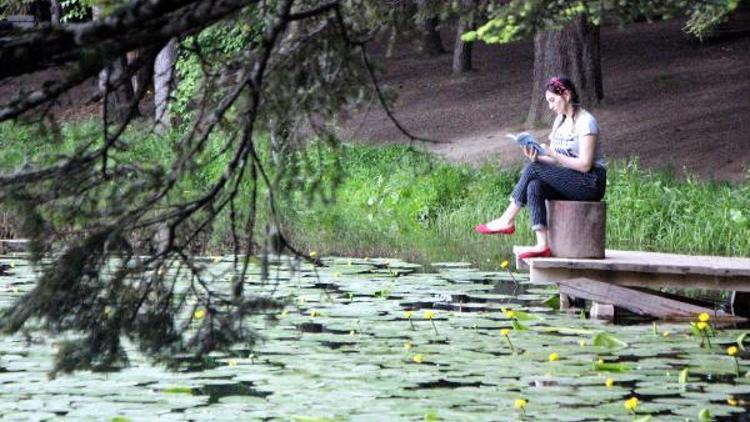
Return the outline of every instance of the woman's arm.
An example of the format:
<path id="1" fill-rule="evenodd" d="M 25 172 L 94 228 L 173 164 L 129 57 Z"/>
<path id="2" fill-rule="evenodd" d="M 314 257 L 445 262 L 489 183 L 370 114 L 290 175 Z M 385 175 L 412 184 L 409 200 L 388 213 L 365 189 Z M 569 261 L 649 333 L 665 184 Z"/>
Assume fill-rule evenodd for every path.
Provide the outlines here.
<path id="1" fill-rule="evenodd" d="M 579 151 L 579 157 L 575 158 L 556 153 L 553 149 L 546 145 L 544 146 L 549 152 L 549 157 L 565 167 L 570 168 L 585 173 L 591 170 L 594 160 L 594 156 L 597 139 L 597 135 L 590 134 L 583 137 L 580 142 Z"/>

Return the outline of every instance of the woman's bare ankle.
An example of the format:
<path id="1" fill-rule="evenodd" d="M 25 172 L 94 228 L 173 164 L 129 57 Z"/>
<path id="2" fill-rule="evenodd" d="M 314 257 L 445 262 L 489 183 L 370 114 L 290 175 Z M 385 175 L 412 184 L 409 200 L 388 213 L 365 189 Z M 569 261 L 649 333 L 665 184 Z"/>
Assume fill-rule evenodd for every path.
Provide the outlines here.
<path id="1" fill-rule="evenodd" d="M 491 221 L 487 223 L 486 224 L 487 227 L 492 230 L 497 230 L 506 229 L 514 225 L 514 223 L 512 220 L 510 221 L 502 217 L 499 218 Z"/>

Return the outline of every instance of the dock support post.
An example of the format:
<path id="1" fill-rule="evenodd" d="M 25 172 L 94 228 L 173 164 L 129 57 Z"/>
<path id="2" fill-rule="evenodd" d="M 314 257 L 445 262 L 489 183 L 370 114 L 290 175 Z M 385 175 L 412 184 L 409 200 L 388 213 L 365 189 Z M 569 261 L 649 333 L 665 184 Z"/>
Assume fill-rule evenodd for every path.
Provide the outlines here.
<path id="1" fill-rule="evenodd" d="M 598 302 L 593 302 L 590 309 L 590 315 L 591 319 L 596 319 L 609 321 L 613 321 L 615 316 L 615 306 L 611 304 L 602 303 Z"/>
<path id="2" fill-rule="evenodd" d="M 738 316 L 746 317 L 750 317 L 750 292 L 738 291 L 733 291 L 731 298 L 731 310 L 733 315 Z"/>

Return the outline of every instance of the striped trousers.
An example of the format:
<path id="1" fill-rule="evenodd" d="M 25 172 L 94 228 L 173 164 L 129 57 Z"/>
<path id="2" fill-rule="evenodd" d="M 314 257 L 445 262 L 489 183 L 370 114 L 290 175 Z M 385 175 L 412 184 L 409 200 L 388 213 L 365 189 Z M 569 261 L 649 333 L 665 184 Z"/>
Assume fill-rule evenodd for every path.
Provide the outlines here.
<path id="1" fill-rule="evenodd" d="M 537 162 L 532 162 L 525 166 L 517 183 L 511 195 L 511 199 L 520 207 L 528 206 L 533 230 L 537 231 L 547 227 L 547 217 L 545 200 L 599 201 L 604 197 L 606 186 L 606 168 L 595 166 L 586 174 L 569 168 Z"/>

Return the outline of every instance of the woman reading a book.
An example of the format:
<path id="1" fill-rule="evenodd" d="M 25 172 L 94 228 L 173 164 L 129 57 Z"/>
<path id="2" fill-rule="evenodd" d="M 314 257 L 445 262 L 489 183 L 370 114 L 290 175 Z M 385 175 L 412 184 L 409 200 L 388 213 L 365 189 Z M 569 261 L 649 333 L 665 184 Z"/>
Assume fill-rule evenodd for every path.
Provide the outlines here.
<path id="1" fill-rule="evenodd" d="M 604 197 L 606 183 L 606 169 L 599 141 L 599 129 L 596 119 L 579 105 L 577 92 L 571 80 L 565 77 L 552 77 L 547 85 L 545 95 L 549 108 L 557 114 L 549 137 L 550 145 L 534 145 L 533 141 L 523 148 L 524 155 L 531 161 L 524 169 L 511 195 L 510 203 L 502 215 L 498 218 L 487 223 L 476 225 L 475 231 L 482 234 L 512 234 L 515 230 L 515 218 L 522 208 L 528 204 L 532 227 L 536 235 L 536 245 L 518 255 L 519 259 L 552 256 L 548 243 L 547 220 L 545 200 L 599 201 Z"/>

